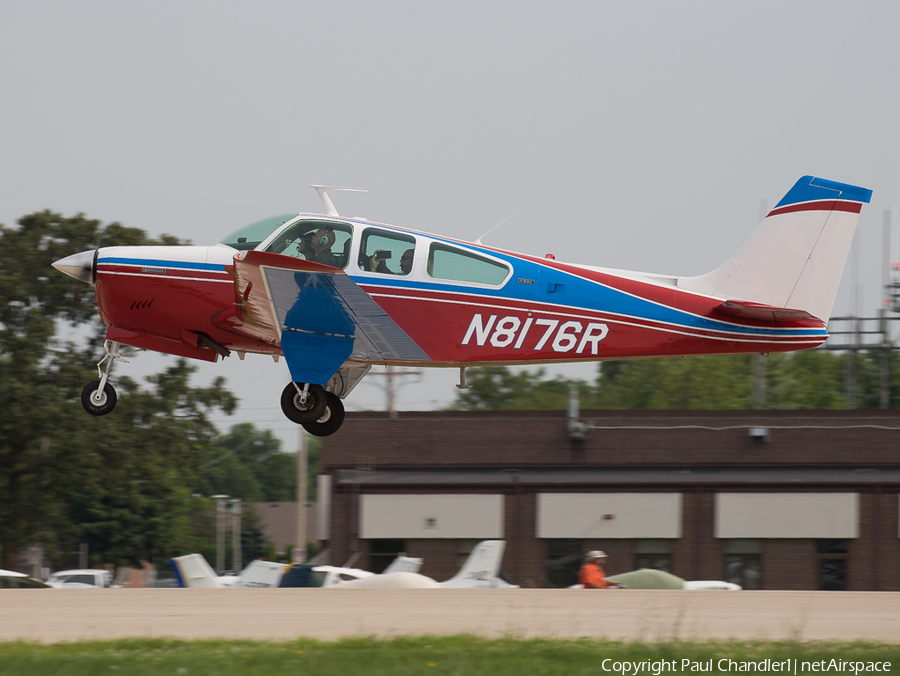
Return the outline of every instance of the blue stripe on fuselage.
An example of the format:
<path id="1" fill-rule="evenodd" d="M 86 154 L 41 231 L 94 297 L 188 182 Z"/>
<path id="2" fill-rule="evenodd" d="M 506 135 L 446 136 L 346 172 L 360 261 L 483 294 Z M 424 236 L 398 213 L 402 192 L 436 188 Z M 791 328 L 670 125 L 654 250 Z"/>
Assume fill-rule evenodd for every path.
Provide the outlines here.
<path id="1" fill-rule="evenodd" d="M 406 288 L 424 291 L 463 293 L 498 299 L 508 299 L 525 303 L 532 302 L 543 303 L 578 310 L 585 310 L 609 313 L 670 324 L 678 327 L 747 335 L 790 337 L 826 337 L 828 332 L 824 329 L 808 328 L 769 328 L 745 326 L 701 316 L 638 297 L 571 273 L 490 251 L 490 255 L 503 259 L 514 266 L 514 273 L 503 287 L 495 289 L 440 283 L 424 283 L 403 279 L 362 276 L 351 276 L 357 284 L 371 286 L 383 286 L 398 289 Z M 555 281 L 562 281 L 565 285 L 565 292 L 544 295 L 545 288 L 537 288 L 534 296 L 519 292 L 517 278 L 530 273 L 522 269 L 534 266 L 533 275 L 540 268 L 552 271 Z"/>
<path id="2" fill-rule="evenodd" d="M 112 257 L 107 257 L 98 259 L 98 264 L 146 266 L 148 267 L 201 270 L 206 271 L 224 271 L 225 266 L 221 264 L 213 264 L 183 261 L 177 261 L 153 259 L 120 258 Z"/>

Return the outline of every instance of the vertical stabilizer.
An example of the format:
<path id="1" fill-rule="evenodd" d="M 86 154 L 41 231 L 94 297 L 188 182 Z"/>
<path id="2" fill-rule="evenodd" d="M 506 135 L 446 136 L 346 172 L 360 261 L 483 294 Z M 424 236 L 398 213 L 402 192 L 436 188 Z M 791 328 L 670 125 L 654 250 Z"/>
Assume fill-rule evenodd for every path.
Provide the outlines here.
<path id="1" fill-rule="evenodd" d="M 505 544 L 504 540 L 486 540 L 476 546 L 459 572 L 452 578 L 440 584 L 441 588 L 509 588 L 516 587 L 501 579 L 499 575 Z"/>
<path id="2" fill-rule="evenodd" d="M 404 572 L 417 573 L 421 567 L 423 562 L 423 558 L 414 557 L 410 557 L 403 555 L 398 555 L 388 566 L 383 572 L 383 574 L 388 574 L 398 572 Z"/>
<path id="3" fill-rule="evenodd" d="M 190 588 L 216 588 L 224 586 L 206 560 L 201 554 L 190 554 L 172 558 L 170 562 L 174 568 L 183 586 Z"/>
<path id="4" fill-rule="evenodd" d="M 705 275 L 679 278 L 678 287 L 730 300 L 738 300 L 785 308 L 804 310 L 825 322 L 829 320 L 862 205 L 871 201 L 872 190 L 809 176 L 800 179 L 734 254 L 722 266 Z"/>

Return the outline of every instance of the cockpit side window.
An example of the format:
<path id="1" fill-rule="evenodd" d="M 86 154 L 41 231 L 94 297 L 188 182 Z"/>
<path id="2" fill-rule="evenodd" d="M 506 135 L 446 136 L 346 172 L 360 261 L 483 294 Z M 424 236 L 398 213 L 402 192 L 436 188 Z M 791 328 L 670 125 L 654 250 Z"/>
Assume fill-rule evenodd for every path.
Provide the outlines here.
<path id="1" fill-rule="evenodd" d="M 498 286 L 502 284 L 509 274 L 510 269 L 507 265 L 487 258 L 469 251 L 435 242 L 431 244 L 427 265 L 427 274 L 432 278 L 455 281 L 484 284 Z"/>
<path id="2" fill-rule="evenodd" d="M 347 266 L 352 238 L 352 225 L 331 221 L 320 221 L 302 220 L 291 226 L 273 240 L 266 249 L 267 251 L 304 259 L 334 267 L 343 268 Z"/>
<path id="3" fill-rule="evenodd" d="M 402 276 L 410 274 L 414 263 L 415 243 L 415 238 L 409 235 L 373 228 L 367 228 L 363 234 L 358 263 L 361 270 L 369 272 Z"/>

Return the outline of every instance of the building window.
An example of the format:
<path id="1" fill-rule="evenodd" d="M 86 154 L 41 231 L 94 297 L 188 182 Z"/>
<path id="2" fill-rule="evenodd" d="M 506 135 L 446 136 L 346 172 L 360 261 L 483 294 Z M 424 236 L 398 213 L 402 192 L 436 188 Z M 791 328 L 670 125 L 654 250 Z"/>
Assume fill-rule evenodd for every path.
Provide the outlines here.
<path id="1" fill-rule="evenodd" d="M 547 549 L 547 586 L 553 588 L 566 588 L 576 584 L 578 580 L 578 573 L 583 561 L 584 554 L 581 539 L 546 539 Z"/>
<path id="2" fill-rule="evenodd" d="M 667 539 L 637 539 L 635 547 L 635 569 L 651 569 L 660 570 L 668 573 L 672 573 L 672 541 Z"/>
<path id="3" fill-rule="evenodd" d="M 740 585 L 744 589 L 756 590 L 761 588 L 761 550 L 760 541 L 755 539 L 726 539 L 725 544 L 725 572 L 724 577 L 726 582 Z"/>
<path id="4" fill-rule="evenodd" d="M 846 591 L 846 568 L 848 549 L 847 540 L 817 540 L 818 576 L 818 590 Z"/>
<path id="5" fill-rule="evenodd" d="M 376 573 L 382 573 L 387 567 L 397 556 L 406 552 L 406 544 L 404 540 L 374 539 L 369 541 L 369 571 Z"/>

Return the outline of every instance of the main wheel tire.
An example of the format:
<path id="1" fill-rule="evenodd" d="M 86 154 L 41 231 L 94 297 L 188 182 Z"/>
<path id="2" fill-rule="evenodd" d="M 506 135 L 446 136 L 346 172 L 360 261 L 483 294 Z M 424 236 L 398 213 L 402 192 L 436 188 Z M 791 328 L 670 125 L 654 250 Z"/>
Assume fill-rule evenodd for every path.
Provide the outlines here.
<path id="1" fill-rule="evenodd" d="M 301 403 L 299 391 L 292 381 L 285 388 L 281 396 L 281 406 L 286 417 L 297 424 L 303 424 L 315 421 L 323 415 L 326 407 L 326 393 L 322 385 L 310 384 L 307 391 L 306 403 Z M 299 384 L 301 391 L 304 384 Z"/>
<path id="2" fill-rule="evenodd" d="M 322 416 L 313 422 L 304 423 L 303 426 L 309 433 L 315 436 L 322 437 L 330 435 L 337 431 L 341 426 L 344 420 L 345 412 L 343 404 L 339 397 L 327 391 L 326 396 L 326 409 Z"/>
<path id="3" fill-rule="evenodd" d="M 117 402 L 117 395 L 112 385 L 107 382 L 101 392 L 100 389 L 100 380 L 89 383 L 83 390 L 81 397 L 81 402 L 84 409 L 89 413 L 96 416 L 100 416 L 108 414 L 115 406 Z"/>

